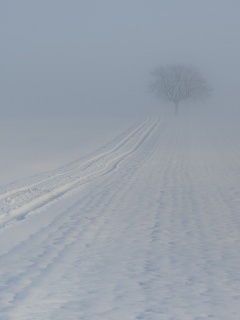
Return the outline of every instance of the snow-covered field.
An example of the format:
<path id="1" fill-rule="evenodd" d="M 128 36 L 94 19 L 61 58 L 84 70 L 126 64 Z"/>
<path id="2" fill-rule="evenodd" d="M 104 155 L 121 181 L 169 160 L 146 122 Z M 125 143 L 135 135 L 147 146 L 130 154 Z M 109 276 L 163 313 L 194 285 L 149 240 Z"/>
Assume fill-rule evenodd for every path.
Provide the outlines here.
<path id="1" fill-rule="evenodd" d="M 20 160 L 12 163 L 10 143 L 7 139 L 4 151 L 5 160 L 1 160 L 1 172 L 19 172 L 16 180 L 27 178 L 13 183 L 14 174 L 1 185 L 0 208 L 0 320 L 77 320 L 129 320 L 133 319 L 156 320 L 198 320 L 202 319 L 233 320 L 240 319 L 240 153 L 240 131 L 237 123 L 213 119 L 152 119 L 120 121 L 108 121 L 106 125 L 85 123 L 85 136 L 77 135 L 77 125 L 71 127 L 72 132 L 64 142 L 45 133 L 45 149 L 42 137 L 39 144 L 33 143 L 34 153 L 24 153 L 23 142 L 19 148 Z M 16 138 L 15 142 L 23 138 L 20 132 Z M 32 150 L 28 144 L 25 150 Z"/>

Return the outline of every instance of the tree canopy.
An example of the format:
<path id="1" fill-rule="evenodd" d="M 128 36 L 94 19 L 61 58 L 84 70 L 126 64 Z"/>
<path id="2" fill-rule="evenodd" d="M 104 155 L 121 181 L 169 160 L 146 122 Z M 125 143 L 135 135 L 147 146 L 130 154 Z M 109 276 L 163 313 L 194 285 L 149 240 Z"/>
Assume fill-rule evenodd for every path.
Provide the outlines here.
<path id="1" fill-rule="evenodd" d="M 160 98 L 167 101 L 173 102 L 175 106 L 175 114 L 178 115 L 178 107 L 179 103 L 185 100 L 189 100 L 202 99 L 206 98 L 211 94 L 211 89 L 206 81 L 195 67 L 190 66 L 186 66 L 178 64 L 172 64 L 170 65 L 157 67 L 152 73 L 154 80 L 150 87 L 157 95 Z"/>

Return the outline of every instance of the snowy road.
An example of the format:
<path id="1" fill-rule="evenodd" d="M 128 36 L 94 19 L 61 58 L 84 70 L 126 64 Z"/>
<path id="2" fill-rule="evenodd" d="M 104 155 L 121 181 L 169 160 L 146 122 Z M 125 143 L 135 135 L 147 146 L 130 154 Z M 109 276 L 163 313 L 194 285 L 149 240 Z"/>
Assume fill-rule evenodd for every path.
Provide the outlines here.
<path id="1" fill-rule="evenodd" d="M 1 190 L 0 201 L 0 320 L 66 320 L 70 319 L 97 320 L 129 320 L 133 319 L 160 320 L 198 320 L 202 319 L 231 320 L 240 319 L 240 182 L 240 151 L 237 137 L 233 138 L 221 123 L 212 127 L 210 121 L 191 122 L 180 119 L 162 120 L 150 119 L 133 127 L 106 146 L 84 160 L 78 161 L 56 170 Z"/>

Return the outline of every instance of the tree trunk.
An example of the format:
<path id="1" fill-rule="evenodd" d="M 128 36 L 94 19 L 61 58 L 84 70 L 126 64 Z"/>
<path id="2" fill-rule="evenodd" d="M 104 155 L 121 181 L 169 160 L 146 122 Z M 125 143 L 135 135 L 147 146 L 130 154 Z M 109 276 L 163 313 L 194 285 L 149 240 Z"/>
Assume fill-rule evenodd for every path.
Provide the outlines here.
<path id="1" fill-rule="evenodd" d="M 175 102 L 175 116 L 178 116 L 178 109 L 179 103 L 177 102 Z"/>

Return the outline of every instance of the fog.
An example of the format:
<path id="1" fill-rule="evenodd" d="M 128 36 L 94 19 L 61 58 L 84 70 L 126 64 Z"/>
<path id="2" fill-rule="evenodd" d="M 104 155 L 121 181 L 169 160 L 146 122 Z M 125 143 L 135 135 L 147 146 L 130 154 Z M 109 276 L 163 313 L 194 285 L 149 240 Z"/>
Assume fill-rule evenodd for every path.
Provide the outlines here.
<path id="1" fill-rule="evenodd" d="M 204 0 L 200 1 L 188 0 L 120 0 L 1 0 L 0 5 L 1 72 L 0 83 L 0 116 L 69 116 L 82 115 L 159 114 L 168 108 L 149 93 L 148 87 L 151 80 L 150 71 L 160 64 L 179 63 L 196 66 L 214 89 L 213 98 L 206 104 L 193 106 L 194 110 L 200 108 L 205 112 L 225 111 L 231 114 L 236 114 L 240 108 L 239 89 L 240 69 L 239 65 L 240 49 L 240 2 L 236 0 Z"/>

